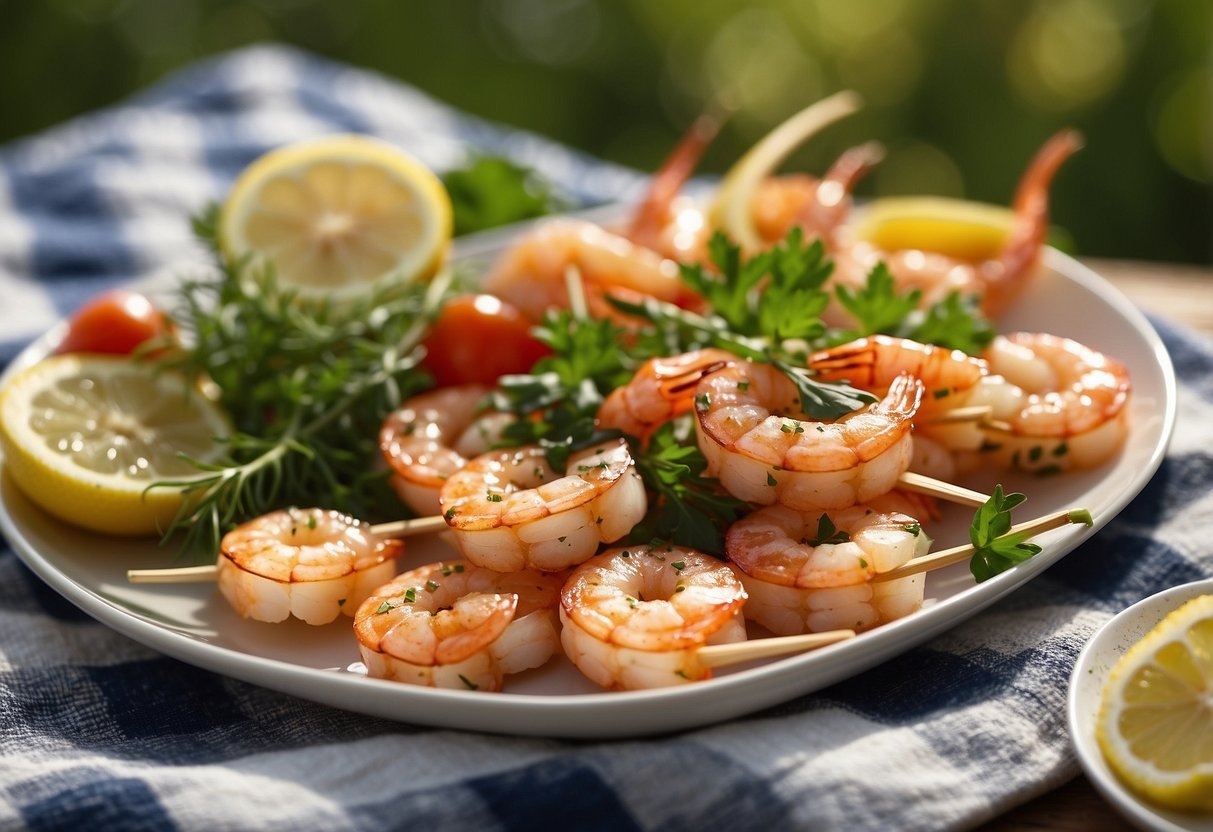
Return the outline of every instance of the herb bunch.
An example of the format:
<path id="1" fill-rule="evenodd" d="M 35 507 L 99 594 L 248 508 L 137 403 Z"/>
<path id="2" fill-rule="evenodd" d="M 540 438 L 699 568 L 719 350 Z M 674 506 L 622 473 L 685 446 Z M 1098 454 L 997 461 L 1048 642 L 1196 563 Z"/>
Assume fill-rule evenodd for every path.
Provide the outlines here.
<path id="1" fill-rule="evenodd" d="M 198 479 L 156 484 L 183 488 L 188 498 L 164 536 L 184 533 L 183 549 L 213 553 L 223 533 L 245 518 L 292 505 L 330 506 L 368 520 L 399 512 L 399 503 L 386 483 L 386 474 L 374 470 L 378 431 L 383 418 L 405 398 L 431 384 L 417 365 L 422 353 L 417 348 L 441 299 L 443 281 L 377 293 L 347 305 L 306 304 L 276 285 L 274 268 L 228 259 L 217 245 L 215 207 L 195 221 L 195 233 L 213 253 L 219 268 L 214 278 L 184 280 L 178 291 L 179 308 L 173 312 L 187 348 L 159 359 L 159 365 L 208 382 L 232 419 L 234 431 L 227 441 L 227 459 L 218 465 L 195 463 L 206 475 Z"/>

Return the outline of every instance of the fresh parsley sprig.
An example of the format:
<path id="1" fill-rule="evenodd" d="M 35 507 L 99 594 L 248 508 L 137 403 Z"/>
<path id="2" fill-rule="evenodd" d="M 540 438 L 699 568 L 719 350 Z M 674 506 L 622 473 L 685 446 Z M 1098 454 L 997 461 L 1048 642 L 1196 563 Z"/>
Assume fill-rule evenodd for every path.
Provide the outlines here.
<path id="1" fill-rule="evenodd" d="M 1082 509 L 1062 511 L 1018 527 L 1011 526 L 1011 511 L 1026 500 L 1026 495 L 1016 492 L 1005 495 L 1001 484 L 996 486 L 990 498 L 976 511 L 970 527 L 970 541 L 974 550 L 970 562 L 970 570 L 978 584 L 1038 554 L 1042 550 L 1038 544 L 1025 542 L 1030 538 L 1045 531 L 1077 522 L 1091 527 L 1093 520 L 1088 510 Z"/>
<path id="2" fill-rule="evenodd" d="M 657 538 L 719 556 L 724 554 L 724 530 L 749 509 L 748 504 L 729 495 L 719 487 L 718 481 L 705 475 L 707 460 L 693 441 L 679 435 L 679 425 L 667 423 L 654 432 L 646 447 L 634 449 L 637 468 L 653 498 L 646 518 L 631 534 L 631 541 L 642 542 Z"/>

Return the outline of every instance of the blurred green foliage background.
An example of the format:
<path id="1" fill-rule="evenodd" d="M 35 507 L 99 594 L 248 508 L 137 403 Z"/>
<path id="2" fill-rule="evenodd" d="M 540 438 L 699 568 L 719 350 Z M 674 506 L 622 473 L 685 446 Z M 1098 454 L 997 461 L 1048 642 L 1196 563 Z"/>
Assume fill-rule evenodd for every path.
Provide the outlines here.
<path id="1" fill-rule="evenodd" d="M 0 142 L 37 131 L 80 113 L 110 104 L 200 57 L 259 41 L 280 41 L 399 78 L 465 110 L 503 123 L 524 127 L 615 161 L 651 171 L 659 164 L 690 120 L 711 101 L 726 100 L 736 111 L 704 162 L 704 171 L 721 172 L 755 140 L 786 116 L 837 88 L 856 88 L 868 102 L 863 114 L 831 129 L 789 165 L 819 173 L 842 148 L 873 137 L 885 144 L 889 156 L 859 190 L 861 194 L 938 193 L 1007 204 L 1027 158 L 1060 127 L 1077 126 L 1087 137 L 1087 147 L 1064 168 L 1054 186 L 1054 220 L 1068 232 L 1080 254 L 1207 263 L 1213 261 L 1213 3 L 1190 0 L 835 0 L 478 0 L 435 2 L 287 0 L 0 0 Z"/>

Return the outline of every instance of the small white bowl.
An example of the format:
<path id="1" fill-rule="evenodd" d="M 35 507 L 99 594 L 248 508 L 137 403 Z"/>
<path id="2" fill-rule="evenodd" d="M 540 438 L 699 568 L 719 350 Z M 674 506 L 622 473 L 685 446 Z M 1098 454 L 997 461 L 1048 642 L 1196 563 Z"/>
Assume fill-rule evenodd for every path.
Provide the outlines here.
<path id="1" fill-rule="evenodd" d="M 1079 655 L 1070 683 L 1068 699 L 1068 720 L 1071 737 L 1084 771 L 1097 790 L 1121 813 L 1138 828 L 1163 832 L 1213 832 L 1213 814 L 1191 814 L 1168 810 L 1151 804 L 1128 789 L 1107 765 L 1095 736 L 1095 728 L 1103 687 L 1112 668 L 1123 654 L 1166 616 L 1187 601 L 1204 594 L 1213 594 L 1213 578 L 1174 587 L 1140 601 L 1112 618 L 1098 631 Z"/>

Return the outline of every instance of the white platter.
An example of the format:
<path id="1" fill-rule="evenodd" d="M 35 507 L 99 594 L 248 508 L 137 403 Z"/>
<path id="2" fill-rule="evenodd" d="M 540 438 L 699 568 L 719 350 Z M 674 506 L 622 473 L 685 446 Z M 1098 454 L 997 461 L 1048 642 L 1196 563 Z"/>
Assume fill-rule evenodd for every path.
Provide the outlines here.
<path id="1" fill-rule="evenodd" d="M 158 651 L 203 668 L 336 707 L 395 720 L 480 731 L 563 737 L 614 737 L 676 731 L 740 716 L 807 694 L 861 672 L 955 626 L 1048 568 L 1111 519 L 1145 486 L 1161 462 L 1174 425 L 1177 404 L 1174 374 L 1163 344 L 1144 316 L 1112 286 L 1076 261 L 1050 249 L 1035 280 L 1000 324 L 1002 330 L 1045 331 L 1069 336 L 1124 360 L 1134 382 L 1131 441 L 1118 458 L 1097 470 L 1048 478 L 1025 478 L 1005 474 L 993 480 L 966 483 L 984 491 L 997 481 L 1030 497 L 1014 516 L 1017 522 L 1064 508 L 1086 507 L 1093 513 L 1096 528 L 1068 527 L 1037 538 L 1045 549 L 1032 560 L 977 586 L 964 565 L 936 571 L 927 578 L 925 607 L 914 615 L 816 652 L 733 670 L 708 681 L 652 691 L 609 693 L 598 691 L 564 659 L 507 680 L 507 692 L 496 694 L 426 689 L 367 678 L 349 669 L 359 658 L 348 622 L 313 628 L 298 622 L 270 625 L 239 619 L 209 585 L 130 585 L 125 579 L 126 569 L 171 566 L 171 553 L 148 541 L 100 537 L 65 527 L 30 505 L 7 475 L 0 476 L 0 525 L 20 557 L 44 581 L 97 620 Z M 952 508 L 934 531 L 937 549 L 964 543 L 971 511 Z M 446 547 L 437 539 L 411 543 L 402 568 L 440 558 Z M 9 374 L 42 358 L 61 335 L 61 326 L 33 344 L 9 367 Z M 463 256 L 487 255 L 509 237 L 499 233 L 462 244 Z"/>
<path id="2" fill-rule="evenodd" d="M 1213 815 L 1199 815 L 1168 810 L 1147 802 L 1126 787 L 1107 765 L 1095 736 L 1095 727 L 1104 685 L 1112 669 L 1123 654 L 1141 639 L 1167 615 L 1195 597 L 1213 593 L 1213 579 L 1206 579 L 1171 588 L 1134 604 L 1108 621 L 1088 643 L 1078 658 L 1071 680 L 1068 698 L 1068 722 L 1072 740 L 1085 773 L 1101 794 L 1130 821 L 1140 828 L 1162 832 L 1213 832 Z"/>

